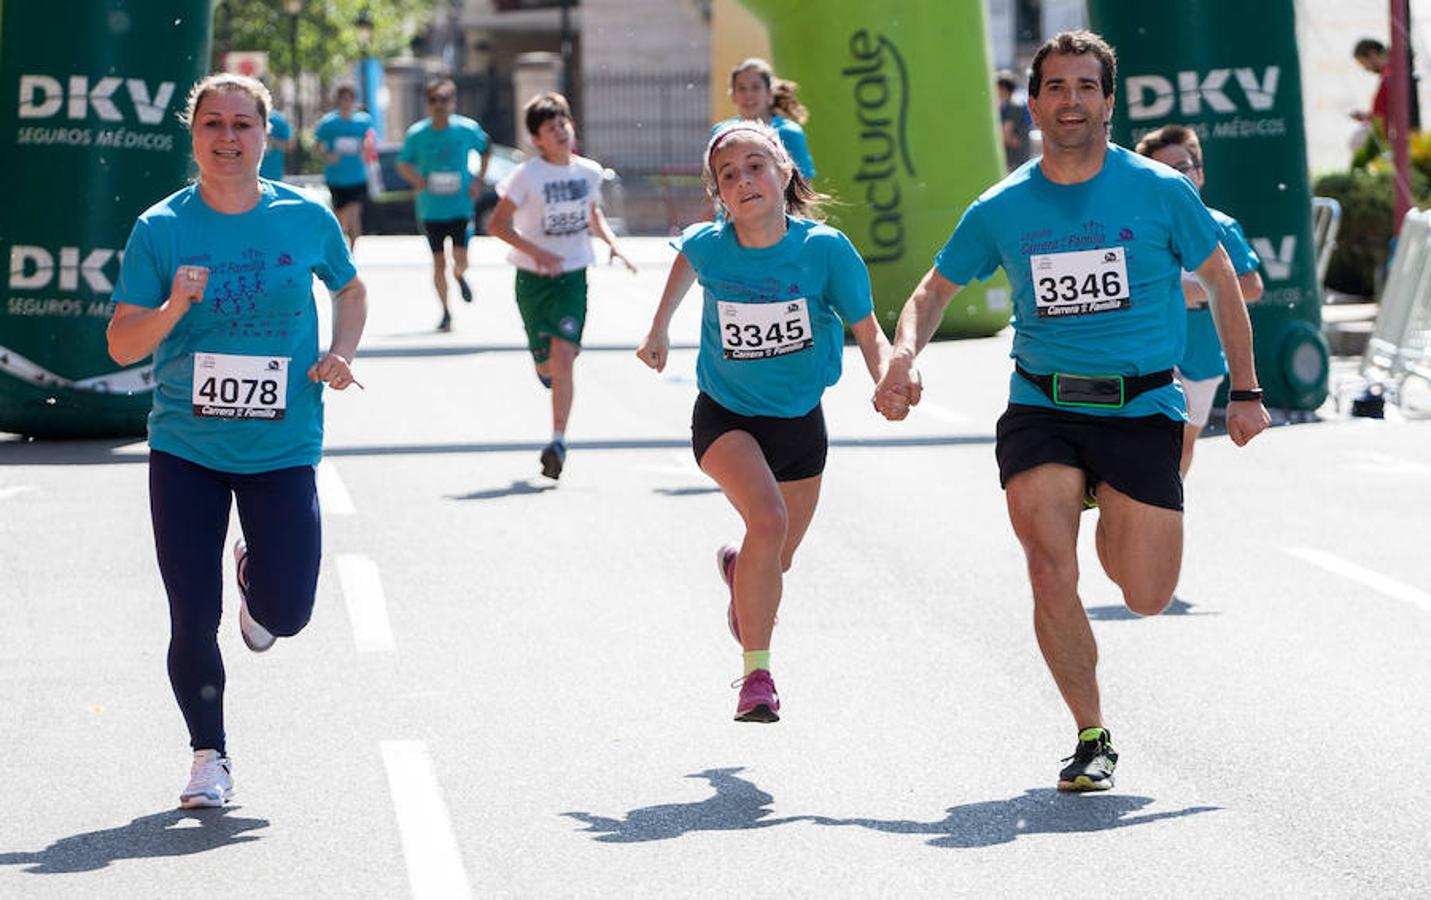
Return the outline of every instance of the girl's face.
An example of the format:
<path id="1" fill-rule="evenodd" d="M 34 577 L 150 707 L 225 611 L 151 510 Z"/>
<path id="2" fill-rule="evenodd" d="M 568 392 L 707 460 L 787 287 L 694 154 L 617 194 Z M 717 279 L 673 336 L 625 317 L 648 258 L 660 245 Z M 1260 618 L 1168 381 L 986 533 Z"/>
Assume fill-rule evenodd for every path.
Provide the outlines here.
<path id="1" fill-rule="evenodd" d="M 207 93 L 201 100 L 194 114 L 192 126 L 192 146 L 194 157 L 202 175 L 211 179 L 244 176 L 256 179 L 266 140 L 266 123 L 259 113 L 257 100 L 243 90 L 215 90 Z"/>
<path id="2" fill-rule="evenodd" d="M 780 165 L 763 141 L 734 137 L 719 147 L 712 158 L 712 168 L 721 201 L 733 222 L 754 222 L 769 218 L 783 217 L 785 210 L 784 194 L 791 177 L 792 169 Z"/>
<path id="3" fill-rule="evenodd" d="M 772 92 L 760 71 L 750 68 L 736 73 L 732 80 L 730 92 L 733 101 L 741 117 L 751 119 L 765 119 L 769 114 L 773 99 Z"/>

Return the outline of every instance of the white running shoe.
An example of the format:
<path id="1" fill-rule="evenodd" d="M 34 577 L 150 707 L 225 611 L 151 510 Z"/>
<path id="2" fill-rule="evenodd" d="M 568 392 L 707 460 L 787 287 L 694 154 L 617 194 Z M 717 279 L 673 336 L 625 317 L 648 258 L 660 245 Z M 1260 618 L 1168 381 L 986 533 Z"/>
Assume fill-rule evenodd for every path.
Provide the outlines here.
<path id="1" fill-rule="evenodd" d="M 194 751 L 189 783 L 179 797 L 181 808 L 206 808 L 221 807 L 232 798 L 234 790 L 230 759 L 211 749 Z"/>
<path id="2" fill-rule="evenodd" d="M 246 599 L 247 583 L 245 575 L 247 552 L 246 542 L 240 537 L 234 544 L 233 551 L 235 562 L 236 580 L 240 596 L 239 619 L 241 635 L 247 647 L 253 652 L 260 653 L 270 649 L 277 638 L 255 620 L 249 612 Z"/>

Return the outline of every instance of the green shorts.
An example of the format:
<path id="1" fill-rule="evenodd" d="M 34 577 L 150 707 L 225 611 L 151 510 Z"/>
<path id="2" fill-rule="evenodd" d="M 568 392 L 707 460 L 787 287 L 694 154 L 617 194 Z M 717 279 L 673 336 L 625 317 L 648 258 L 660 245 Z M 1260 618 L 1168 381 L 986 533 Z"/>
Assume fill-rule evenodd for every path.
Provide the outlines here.
<path id="1" fill-rule="evenodd" d="M 587 306 L 587 271 L 583 268 L 552 277 L 518 269 L 516 274 L 515 291 L 516 300 L 528 338 L 529 349 L 537 365 L 546 362 L 550 356 L 551 338 L 556 337 L 580 347 Z"/>

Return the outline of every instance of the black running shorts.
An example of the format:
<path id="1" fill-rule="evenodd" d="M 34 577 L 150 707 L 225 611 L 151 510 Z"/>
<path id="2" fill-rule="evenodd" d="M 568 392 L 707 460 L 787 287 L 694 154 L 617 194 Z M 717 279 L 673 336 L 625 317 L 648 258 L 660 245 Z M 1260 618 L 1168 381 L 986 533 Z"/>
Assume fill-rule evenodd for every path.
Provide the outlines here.
<path id="1" fill-rule="evenodd" d="M 1012 476 L 1044 464 L 1063 464 L 1085 471 L 1090 489 L 1103 481 L 1136 500 L 1153 506 L 1182 511 L 1183 495 L 1179 464 L 1182 450 L 1183 423 L 1161 415 L 1134 417 L 1092 415 L 1028 405 L 1011 404 L 997 422 L 995 451 L 1002 485 L 1006 487 Z"/>
<path id="2" fill-rule="evenodd" d="M 828 439 L 822 408 L 819 404 L 807 414 L 794 418 L 755 416 L 743 416 L 727 409 L 703 392 L 697 396 L 692 416 L 692 441 L 695 458 L 699 464 L 709 447 L 723 434 L 737 430 L 747 432 L 756 440 L 776 480 L 781 482 L 801 480 L 822 474 L 827 457 Z"/>
<path id="3" fill-rule="evenodd" d="M 466 230 L 470 220 L 466 218 L 458 219 L 434 220 L 423 221 L 423 225 L 431 252 L 435 254 L 444 252 L 444 240 L 450 238 L 454 249 L 466 249 Z"/>
<path id="4" fill-rule="evenodd" d="M 364 203 L 368 198 L 368 190 L 366 184 L 359 184 L 348 186 L 341 186 L 329 185 L 332 209 L 336 211 L 352 203 Z"/>

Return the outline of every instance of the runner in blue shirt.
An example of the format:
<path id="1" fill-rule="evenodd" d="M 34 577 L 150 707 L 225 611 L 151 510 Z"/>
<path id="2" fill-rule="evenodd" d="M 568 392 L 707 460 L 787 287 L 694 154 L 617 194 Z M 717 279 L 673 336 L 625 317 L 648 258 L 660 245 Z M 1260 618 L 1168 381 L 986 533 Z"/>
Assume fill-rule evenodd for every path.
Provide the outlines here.
<path id="1" fill-rule="evenodd" d="M 456 100 L 456 84 L 449 78 L 436 78 L 427 85 L 426 95 L 430 116 L 408 128 L 399 157 L 398 170 L 417 192 L 416 214 L 426 233 L 434 264 L 434 283 L 442 309 L 438 331 L 451 331 L 444 243 L 450 239 L 453 249 L 453 273 L 463 300 L 469 303 L 474 299 L 471 289 L 464 276 L 467 269 L 467 230 L 474 213 L 474 203 L 481 192 L 488 163 L 489 140 L 487 134 L 475 120 L 453 113 Z M 474 178 L 469 163 L 473 152 L 480 156 L 479 170 Z"/>
<path id="2" fill-rule="evenodd" d="M 224 668 L 217 639 L 222 605 L 222 554 L 231 502 L 236 501 L 243 535 L 234 546 L 241 636 L 256 653 L 303 629 L 313 609 L 322 546 L 314 469 L 321 453 L 323 384 L 340 391 L 355 383 L 350 365 L 366 319 L 366 293 L 333 213 L 287 185 L 258 178 L 271 99 L 263 84 L 245 76 L 221 74 L 203 79 L 191 90 L 183 119 L 190 128 L 199 179 L 141 214 L 126 246 L 108 332 L 109 354 L 123 366 L 154 354 L 155 391 L 149 422 L 150 505 L 158 562 L 168 597 L 171 625 L 167 670 L 194 749 L 189 782 L 179 797 L 183 807 L 223 806 L 234 790 L 224 730 Z M 320 352 L 312 280 L 316 274 L 334 296 L 330 349 Z"/>
<path id="3" fill-rule="evenodd" d="M 352 249 L 362 232 L 362 210 L 367 198 L 367 173 L 364 155 L 366 146 L 374 132 L 373 120 L 367 112 L 357 109 L 355 89 L 349 85 L 342 85 L 335 91 L 337 109 L 326 113 L 315 128 L 314 136 L 326 162 L 324 173 L 333 208 Z"/>
<path id="4" fill-rule="evenodd" d="M 712 137 L 720 129 L 738 121 L 758 121 L 767 123 L 777 132 L 784 148 L 806 181 L 813 181 L 816 171 L 802 126 L 808 120 L 808 112 L 797 96 L 798 85 L 794 82 L 776 77 L 769 63 L 761 58 L 748 58 L 731 70 L 729 93 L 737 108 L 739 116 L 717 123 L 711 130 Z"/>
<path id="5" fill-rule="evenodd" d="M 690 226 L 673 245 L 679 250 L 649 332 L 636 352 L 643 363 L 661 372 L 669 356 L 668 324 L 693 281 L 699 280 L 704 296 L 697 376 L 699 391 L 692 419 L 693 449 L 699 466 L 714 479 L 745 522 L 744 541 L 722 547 L 716 556 L 720 574 L 729 589 L 728 623 L 743 652 L 744 673 L 736 715 L 738 721 L 775 722 L 781 707 L 770 672 L 770 641 L 783 590 L 783 577 L 811 522 L 819 494 L 828 444 L 820 395 L 840 377 L 845 324 L 849 324 L 873 380 L 881 380 L 891 348 L 874 317 L 869 275 L 857 251 L 842 232 L 813 220 L 824 197 L 810 190 L 772 129 L 762 123 L 740 121 L 721 129 L 711 141 L 704 160 L 705 179 L 721 220 Z"/>
<path id="6" fill-rule="evenodd" d="M 877 394 L 876 405 L 897 416 L 918 399 L 922 388 L 909 372 L 916 356 L 931 338 L 949 302 L 964 284 L 1003 268 L 1014 290 L 1014 334 L 1010 405 L 996 428 L 996 454 L 1013 529 L 1024 548 L 1034 597 L 1034 625 L 1040 648 L 1079 731 L 1075 752 L 1059 775 L 1059 790 L 1103 790 L 1112 786 L 1117 757 L 1103 719 L 1096 676 L 1097 648 L 1078 594 L 1077 538 L 1086 496 L 1098 505 L 1097 542 L 1100 560 L 1134 614 L 1155 615 L 1167 607 L 1178 579 L 1182 547 L 1180 456 L 1184 402 L 1170 370 L 1182 357 L 1185 321 L 1179 274 L 1189 268 L 1206 284 L 1233 375 L 1228 434 L 1243 446 L 1270 423 L 1257 386 L 1248 317 L 1218 229 L 1189 182 L 1169 169 L 1106 142 L 1113 106 L 1116 63 L 1112 49 L 1096 34 L 1080 31 L 1057 34 L 1032 59 L 1029 108 L 1043 134 L 1044 155 L 1023 165 L 973 203 L 904 307 L 898 325 L 893 359 Z"/>
<path id="7" fill-rule="evenodd" d="M 295 142 L 289 122 L 278 110 L 271 110 L 269 116 L 269 129 L 267 139 L 267 148 L 259 172 L 260 177 L 276 181 L 282 181 L 285 173 L 286 153 L 292 149 Z"/>
<path id="8" fill-rule="evenodd" d="M 1190 468 L 1197 438 L 1208 423 L 1216 392 L 1229 370 L 1208 303 L 1208 294 L 1195 274 L 1184 270 L 1182 289 L 1187 308 L 1186 318 L 1187 330 L 1186 349 L 1175 370 L 1186 397 L 1188 420 L 1184 428 L 1180 470 L 1184 480 Z M 1137 152 L 1167 165 L 1189 178 L 1200 192 L 1206 182 L 1200 142 L 1195 132 L 1183 125 L 1167 125 L 1146 134 L 1137 145 Z M 1263 283 L 1258 271 L 1260 259 L 1248 243 L 1239 222 L 1222 212 L 1209 208 L 1221 231 L 1221 242 L 1236 272 L 1244 301 L 1253 303 L 1263 295 Z"/>

